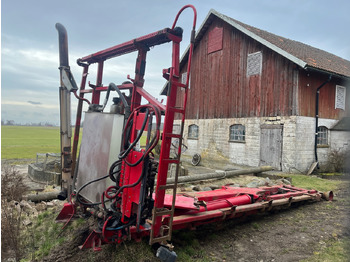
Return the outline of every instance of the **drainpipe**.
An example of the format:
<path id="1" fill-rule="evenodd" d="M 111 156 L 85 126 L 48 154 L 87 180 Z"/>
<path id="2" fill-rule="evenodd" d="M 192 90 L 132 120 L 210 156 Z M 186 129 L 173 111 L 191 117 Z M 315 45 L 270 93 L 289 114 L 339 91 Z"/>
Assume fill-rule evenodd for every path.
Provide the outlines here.
<path id="1" fill-rule="evenodd" d="M 317 153 L 317 149 L 318 131 L 318 127 L 319 109 L 319 97 L 320 89 L 325 86 L 325 85 L 331 81 L 332 77 L 332 75 L 329 75 L 329 78 L 317 88 L 316 96 L 315 121 L 315 138 L 314 147 L 315 161 L 317 164 L 317 168 L 319 168 L 318 158 Z"/>

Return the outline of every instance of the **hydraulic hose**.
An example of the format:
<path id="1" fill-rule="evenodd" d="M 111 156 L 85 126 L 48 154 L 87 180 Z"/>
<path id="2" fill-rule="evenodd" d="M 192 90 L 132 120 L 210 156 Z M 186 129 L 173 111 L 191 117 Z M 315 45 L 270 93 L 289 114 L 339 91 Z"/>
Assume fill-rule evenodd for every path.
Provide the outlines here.
<path id="1" fill-rule="evenodd" d="M 119 154 L 119 159 L 124 159 L 129 153 L 137 143 L 140 139 L 142 135 L 144 130 L 147 123 L 148 118 L 146 117 L 145 117 L 141 128 L 139 133 L 137 137 L 132 143 L 127 150 L 124 151 Z M 148 115 L 149 111 L 150 110 L 146 109 L 146 116 Z"/>
<path id="2" fill-rule="evenodd" d="M 115 172 L 114 171 L 115 168 L 119 166 L 122 162 L 122 160 L 118 159 L 120 160 L 115 161 L 111 166 L 109 170 L 109 174 L 110 178 L 113 182 L 117 182 L 117 180 L 114 176 L 114 174 L 120 173 L 120 170 L 119 170 Z"/>
<path id="3" fill-rule="evenodd" d="M 135 109 L 134 111 L 140 111 L 146 107 L 146 115 L 139 133 L 137 137 L 130 145 L 127 149 L 119 154 L 120 160 L 124 159 L 125 163 L 131 166 L 135 166 L 141 163 L 149 154 L 152 150 L 157 144 L 159 140 L 160 134 L 160 110 L 156 107 L 152 105 L 144 105 Z M 134 147 L 141 137 L 146 125 L 147 121 L 153 118 L 149 116 L 149 110 L 151 108 L 153 112 L 150 115 L 155 114 L 156 116 L 157 127 L 156 128 L 157 130 L 156 134 L 148 144 L 145 153 L 134 163 L 128 163 L 125 159 L 130 152 Z M 111 186 L 104 192 L 104 196 L 109 199 L 113 199 L 117 197 L 125 188 L 133 187 L 139 184 L 146 173 L 147 167 L 143 166 L 142 172 L 137 181 L 133 183 L 128 185 L 124 185 L 119 188 L 115 186 Z M 129 125 L 132 123 L 133 119 L 132 119 L 134 114 L 131 114 L 124 129 L 124 133 L 131 133 L 127 132 Z M 112 164 L 110 170 L 110 174 L 117 164 Z M 124 140 L 128 140 L 130 138 L 124 136 L 122 144 L 124 144 Z M 118 177 L 113 180 L 115 183 L 119 179 L 120 171 Z M 112 189 L 117 191 L 112 195 L 110 195 Z"/>
<path id="4" fill-rule="evenodd" d="M 79 197 L 79 194 L 82 190 L 83 189 L 87 186 L 93 183 L 100 181 L 109 177 L 109 173 L 108 175 L 92 180 L 88 182 L 79 188 L 79 189 L 76 194 L 77 196 L 77 201 L 81 204 L 91 206 L 93 206 L 101 204 L 101 202 L 91 203 L 82 202 Z"/>
<path id="5" fill-rule="evenodd" d="M 124 96 L 121 92 L 119 88 L 113 83 L 110 83 L 107 90 L 105 99 L 103 103 L 102 110 L 103 111 L 107 104 L 109 97 L 111 89 L 112 90 L 116 91 L 121 99 L 123 104 L 126 109 L 127 113 L 128 112 L 130 111 L 129 106 Z"/>
<path id="6" fill-rule="evenodd" d="M 120 97 L 125 107 L 125 108 L 129 107 L 129 106 L 125 98 L 118 87 L 113 83 L 110 83 L 109 85 L 109 89 L 112 89 L 116 91 Z"/>

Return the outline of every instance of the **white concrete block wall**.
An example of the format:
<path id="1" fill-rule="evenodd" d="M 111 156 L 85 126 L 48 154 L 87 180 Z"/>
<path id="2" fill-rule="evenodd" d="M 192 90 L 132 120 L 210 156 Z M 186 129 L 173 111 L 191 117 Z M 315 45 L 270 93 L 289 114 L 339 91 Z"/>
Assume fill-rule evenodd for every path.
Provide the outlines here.
<path id="1" fill-rule="evenodd" d="M 302 172 L 306 172 L 310 167 L 315 160 L 314 155 L 314 151 L 315 129 L 315 119 L 311 117 L 307 117 L 298 116 L 296 119 L 296 138 L 295 142 L 296 146 L 295 155 L 295 160 L 294 167 L 296 171 Z"/>
<path id="2" fill-rule="evenodd" d="M 283 167 L 283 171 L 290 172 L 301 172 L 303 173 L 307 171 L 315 160 L 314 144 L 315 142 L 315 118 L 313 117 L 293 116 L 289 118 L 292 122 L 295 117 L 295 136 L 294 141 L 295 145 L 294 150 L 290 150 L 286 148 L 288 144 L 288 138 L 286 132 L 287 132 L 286 123 L 284 130 L 285 131 L 283 139 L 283 158 L 282 162 Z M 317 150 L 318 160 L 321 165 L 326 165 L 328 158 L 328 154 L 330 150 L 330 147 L 326 147 L 322 148 L 320 146 Z M 326 119 L 319 118 L 319 126 L 324 126 L 329 129 L 336 124 L 338 120 Z M 330 146 L 330 132 L 328 132 L 328 141 Z"/>
<path id="3" fill-rule="evenodd" d="M 350 149 L 350 132 L 348 131 L 337 131 L 335 130 L 330 132 L 330 146 L 331 150 L 336 149 L 334 150 L 339 150 L 339 152 L 349 151 Z"/>
<path id="4" fill-rule="evenodd" d="M 329 129 L 328 133 L 328 143 L 329 147 L 321 147 L 317 148 L 317 153 L 320 166 L 322 167 L 326 165 L 327 165 L 328 160 L 328 156 L 331 151 L 331 142 L 332 144 L 331 137 L 331 132 Z M 332 128 L 338 121 L 338 120 L 320 118 L 318 122 L 318 126 L 324 126 L 328 128 L 328 129 Z"/>
<path id="5" fill-rule="evenodd" d="M 196 153 L 201 154 L 202 158 L 206 158 L 215 161 L 215 159 L 225 159 L 235 164 L 251 166 L 259 166 L 260 158 L 260 127 L 262 124 L 283 125 L 282 165 L 282 171 L 287 172 L 306 172 L 314 161 L 315 118 L 311 117 L 292 116 L 290 117 L 270 117 L 260 118 L 256 117 L 246 118 L 220 119 L 210 119 L 186 120 L 184 130 L 184 142 L 189 148 L 184 154 L 192 156 Z M 229 141 L 229 127 L 234 124 L 241 124 L 246 127 L 245 142 L 243 143 Z M 188 139 L 188 125 L 197 124 L 199 128 L 199 139 Z M 325 163 L 330 148 L 318 148 L 318 155 L 320 163 Z M 319 119 L 319 126 L 323 125 L 330 129 L 338 120 L 323 119 Z M 338 142 L 333 136 L 329 136 L 330 144 L 338 145 L 343 142 Z M 339 137 L 339 141 L 343 141 L 348 138 Z M 350 147 L 350 135 L 347 140 Z"/>
<path id="6" fill-rule="evenodd" d="M 295 165 L 297 157 L 297 150 L 296 143 L 297 139 L 296 132 L 296 116 L 291 116 L 293 117 L 284 117 L 280 120 L 283 124 L 283 135 L 282 156 L 282 171 L 287 172 L 298 172 Z"/>
<path id="7" fill-rule="evenodd" d="M 186 120 L 184 131 L 184 143 L 188 146 L 188 150 L 185 153 L 185 155 L 192 155 L 196 153 L 201 154 L 203 158 L 207 157 L 214 160 L 226 158 L 230 162 L 241 165 L 258 166 L 260 159 L 260 118 L 239 118 L 237 119 L 230 119 Z M 234 124 L 243 124 L 246 128 L 245 141 L 244 143 L 236 142 L 229 142 L 229 127 Z M 188 126 L 194 124 L 199 125 L 199 136 L 198 140 L 194 139 L 188 139 L 187 135 L 188 133 Z"/>

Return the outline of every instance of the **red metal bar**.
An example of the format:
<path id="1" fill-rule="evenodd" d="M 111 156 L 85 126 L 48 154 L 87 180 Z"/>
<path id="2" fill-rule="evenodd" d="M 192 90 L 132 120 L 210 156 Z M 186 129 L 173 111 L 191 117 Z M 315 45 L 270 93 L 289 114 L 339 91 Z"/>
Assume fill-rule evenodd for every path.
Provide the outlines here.
<path id="1" fill-rule="evenodd" d="M 153 104 L 160 108 L 163 112 L 166 108 L 166 106 L 164 105 L 156 99 L 151 95 L 144 89 L 139 87 L 136 88 L 137 93 L 147 100 L 150 104 Z"/>
<path id="2" fill-rule="evenodd" d="M 320 201 L 321 200 L 319 191 L 314 194 L 304 193 L 309 190 L 299 188 L 289 187 L 292 192 L 288 193 L 275 193 L 275 189 L 279 188 L 281 192 L 284 188 L 283 186 L 265 187 L 263 191 L 261 188 L 237 188 L 223 187 L 222 189 L 204 192 L 196 192 L 195 195 L 201 195 L 208 200 L 205 206 L 201 206 L 197 208 L 193 206 L 197 198 L 190 196 L 178 195 L 176 199 L 176 205 L 177 215 L 174 216 L 173 223 L 173 229 L 192 228 L 196 226 L 215 222 L 242 216 L 254 214 L 260 210 L 267 210 L 284 205 L 288 206 L 292 203 L 297 202 L 312 200 Z M 101 250 L 101 244 L 116 242 L 120 243 L 126 236 L 118 230 L 107 231 L 104 226 L 102 232 L 93 231 L 80 248 L 92 248 L 96 251 Z M 151 225 L 146 223 L 145 225 L 140 227 L 139 232 L 134 225 L 129 230 L 131 238 L 138 240 L 142 237 L 150 234 Z M 74 205 L 66 203 L 58 218 L 60 221 L 65 222 L 74 214 Z M 257 192 L 260 197 L 257 203 L 252 203 L 252 198 L 243 192 Z M 165 195 L 165 206 L 171 205 L 172 199 L 172 195 Z M 162 223 L 167 223 L 168 216 L 164 216 Z M 215 199 L 215 196 L 222 196 L 225 195 L 225 198 Z M 275 196 L 273 200 L 269 198 Z M 194 208 L 189 208 L 191 204 Z M 243 193 L 238 195 L 237 192 Z M 229 194 L 233 194 L 230 198 Z M 280 200 L 277 196 L 281 196 Z"/>
<path id="3" fill-rule="evenodd" d="M 103 61 L 99 61 L 98 64 L 98 69 L 96 83 L 96 87 L 98 87 L 102 86 L 103 71 L 104 63 Z M 92 99 L 91 103 L 94 104 L 99 104 L 100 100 L 100 90 L 94 89 L 92 93 Z"/>
<path id="4" fill-rule="evenodd" d="M 173 108 L 176 106 L 176 102 L 177 88 L 178 78 L 173 76 L 179 76 L 179 58 L 180 46 L 179 42 L 173 42 L 172 55 L 172 66 L 170 69 L 169 84 L 170 92 L 168 92 L 169 96 L 167 98 L 166 108 L 163 129 L 163 133 L 172 133 L 173 128 L 174 116 L 174 111 L 168 110 L 169 108 Z M 164 203 L 165 189 L 161 189 L 166 183 L 168 168 L 169 163 L 165 159 L 169 159 L 171 142 L 171 137 L 164 137 L 161 146 L 161 151 L 159 159 L 158 173 L 156 189 L 156 196 L 154 207 L 160 209 L 164 207 Z M 158 216 L 155 220 L 155 224 L 153 226 L 154 237 L 157 237 L 162 223 L 162 217 Z"/>
<path id="5" fill-rule="evenodd" d="M 148 48 L 165 43 L 170 42 L 172 38 L 176 37 L 177 33 L 172 29 L 166 28 L 155 32 L 129 41 L 98 52 L 92 54 L 84 57 L 79 60 L 82 62 L 86 62 L 90 64 L 102 61 L 118 56 L 133 52 L 138 50 L 142 47 L 148 47 Z"/>
<path id="6" fill-rule="evenodd" d="M 131 110 L 133 110 L 141 105 L 141 95 L 137 92 L 136 87 L 142 88 L 144 83 L 144 75 L 145 71 L 147 50 L 145 49 L 140 49 L 138 52 L 138 56 L 136 61 L 135 72 L 135 79 L 132 80 L 134 85 L 132 96 L 131 106 Z"/>
<path id="7" fill-rule="evenodd" d="M 192 9 L 194 13 L 193 24 L 193 28 L 194 30 L 196 26 L 197 16 L 197 12 L 194 6 L 189 4 L 190 5 L 186 5 L 180 9 L 176 16 L 172 26 L 172 29 L 174 29 L 176 25 L 178 19 L 181 14 L 185 9 L 190 8 Z"/>
<path id="8" fill-rule="evenodd" d="M 284 188 L 289 189 L 291 189 L 297 191 L 301 191 L 310 193 L 314 193 L 318 191 L 314 190 L 310 190 L 296 187 L 287 185 L 284 185 Z"/>
<path id="9" fill-rule="evenodd" d="M 79 100 L 78 103 L 77 111 L 76 116 L 76 121 L 75 126 L 73 143 L 72 150 L 72 167 L 71 176 L 74 176 L 75 169 L 77 156 L 78 149 L 79 137 L 81 122 L 83 104 L 83 100 Z M 86 84 L 88 73 L 89 66 L 87 65 L 83 65 L 83 71 L 82 78 L 80 86 L 80 90 L 79 97 L 84 100 L 84 92 Z"/>

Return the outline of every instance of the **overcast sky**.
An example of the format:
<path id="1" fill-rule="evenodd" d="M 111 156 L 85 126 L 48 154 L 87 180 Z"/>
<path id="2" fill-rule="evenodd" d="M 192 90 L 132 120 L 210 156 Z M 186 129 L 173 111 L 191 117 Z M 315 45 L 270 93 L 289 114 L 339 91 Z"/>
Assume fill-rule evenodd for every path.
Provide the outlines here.
<path id="1" fill-rule="evenodd" d="M 76 59 L 106 48 L 161 29 L 171 26 L 178 11 L 183 5 L 190 3 L 196 6 L 198 14 L 197 27 L 198 29 L 211 8 L 237 20 L 281 36 L 305 43 L 350 60 L 350 36 L 349 32 L 350 18 L 350 0 L 331 0 L 251 0 L 237 1 L 231 0 L 203 1 L 161 0 L 108 1 L 102 0 L 63 0 L 59 1 L 39 0 L 2 0 L 1 15 L 1 120 L 13 120 L 17 123 L 47 122 L 59 124 L 58 91 L 59 81 L 58 60 L 58 38 L 54 23 L 59 22 L 66 27 L 68 34 L 70 65 L 75 78 L 79 86 L 82 69 L 75 64 Z M 147 56 L 147 61 L 145 89 L 157 97 L 164 83 L 161 69 L 170 67 L 171 45 L 166 44 L 152 49 Z M 121 84 L 129 73 L 133 77 L 136 52 L 106 63 L 103 84 L 107 85 L 111 82 Z M 182 52 L 187 46 L 192 20 L 192 13 L 188 10 L 180 17 L 179 24 L 185 31 Z M 88 81 L 95 82 L 94 66 L 91 68 Z M 72 117 L 74 120 L 76 99 L 72 96 Z"/>

